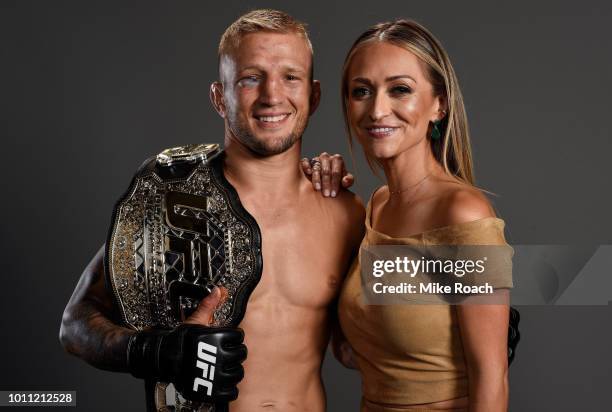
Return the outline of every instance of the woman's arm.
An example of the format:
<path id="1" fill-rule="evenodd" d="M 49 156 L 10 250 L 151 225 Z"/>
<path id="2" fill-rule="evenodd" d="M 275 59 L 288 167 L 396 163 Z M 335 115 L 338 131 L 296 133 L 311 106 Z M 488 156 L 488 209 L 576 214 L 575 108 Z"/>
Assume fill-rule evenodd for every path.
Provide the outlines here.
<path id="1" fill-rule="evenodd" d="M 468 380 L 469 412 L 506 412 L 508 407 L 508 356 L 507 347 L 509 316 L 509 306 L 505 304 L 487 305 L 488 304 L 466 304 L 457 306 L 457 314 L 467 367 Z M 447 207 L 449 224 L 456 224 L 494 216 L 493 209 L 484 195 L 474 190 L 460 190 L 453 194 Z M 495 291 L 501 302 L 509 302 L 509 290 L 500 289 Z"/>
<path id="2" fill-rule="evenodd" d="M 461 305 L 457 307 L 457 312 L 461 335 L 467 367 L 469 391 L 469 412 L 507 412 L 508 393 L 507 333 L 508 329 L 509 309 L 508 305 L 475 305 Z"/>

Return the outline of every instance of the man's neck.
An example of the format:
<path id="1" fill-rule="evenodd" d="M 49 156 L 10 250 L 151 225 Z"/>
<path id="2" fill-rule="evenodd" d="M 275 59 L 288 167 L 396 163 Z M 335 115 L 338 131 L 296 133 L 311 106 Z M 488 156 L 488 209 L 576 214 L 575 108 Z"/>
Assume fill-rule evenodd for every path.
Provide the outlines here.
<path id="1" fill-rule="evenodd" d="M 256 193 L 260 196 L 264 196 L 271 199 L 279 197 L 286 198 L 294 194 L 298 194 L 302 177 L 302 173 L 299 167 L 299 163 L 301 152 L 301 140 L 297 142 L 288 150 L 280 154 L 268 156 L 261 156 L 254 153 L 242 144 L 234 139 L 225 137 L 225 153 L 224 170 L 226 177 L 239 192 L 243 194 Z"/>

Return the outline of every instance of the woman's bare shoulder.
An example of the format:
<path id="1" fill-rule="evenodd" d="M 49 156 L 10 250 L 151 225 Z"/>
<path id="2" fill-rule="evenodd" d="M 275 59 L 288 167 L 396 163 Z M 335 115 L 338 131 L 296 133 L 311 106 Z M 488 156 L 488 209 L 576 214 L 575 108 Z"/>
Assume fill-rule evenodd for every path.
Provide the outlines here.
<path id="1" fill-rule="evenodd" d="M 437 210 L 443 213 L 447 225 L 459 224 L 496 216 L 493 208 L 490 202 L 484 193 L 477 188 L 464 184 L 460 184 L 447 188 L 443 196 L 441 196 Z"/>

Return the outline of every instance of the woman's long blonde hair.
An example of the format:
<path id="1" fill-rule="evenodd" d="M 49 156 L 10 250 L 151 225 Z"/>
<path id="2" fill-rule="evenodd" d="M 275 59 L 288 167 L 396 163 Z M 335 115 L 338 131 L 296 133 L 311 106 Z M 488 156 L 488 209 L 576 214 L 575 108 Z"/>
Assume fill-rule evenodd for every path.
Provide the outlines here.
<path id="1" fill-rule="evenodd" d="M 442 122 L 442 136 L 439 140 L 430 139 L 433 153 L 435 157 L 447 173 L 470 185 L 474 185 L 474 179 L 468 123 L 462 96 L 456 75 L 447 53 L 439 42 L 428 30 L 418 23 L 411 20 L 401 19 L 396 21 L 380 23 L 372 26 L 359 36 L 350 49 L 344 62 L 341 89 L 344 118 L 350 144 L 352 149 L 352 136 L 348 114 L 348 69 L 355 52 L 363 45 L 374 42 L 386 42 L 405 49 L 413 53 L 424 62 L 427 68 L 428 79 L 432 85 L 435 96 L 441 96 L 446 103 L 447 109 L 447 115 Z M 366 152 L 366 158 L 371 168 L 375 170 L 375 165 L 381 166 L 376 160 L 370 158 Z"/>

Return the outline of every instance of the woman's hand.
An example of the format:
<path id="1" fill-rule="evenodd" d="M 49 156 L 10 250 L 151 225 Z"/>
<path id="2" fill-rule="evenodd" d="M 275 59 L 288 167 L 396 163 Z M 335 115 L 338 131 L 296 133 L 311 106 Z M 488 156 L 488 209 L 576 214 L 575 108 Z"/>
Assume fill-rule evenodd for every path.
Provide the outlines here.
<path id="1" fill-rule="evenodd" d="M 351 369 L 356 369 L 358 368 L 354 353 L 352 348 L 341 329 L 337 315 L 337 301 L 331 307 L 330 316 L 331 334 L 330 345 L 334 356 L 344 367 Z"/>
<path id="2" fill-rule="evenodd" d="M 344 161 L 342 156 L 338 154 L 332 155 L 325 152 L 311 159 L 305 158 L 301 159 L 301 166 L 304 173 L 311 180 L 315 190 L 322 192 L 323 196 L 328 197 L 336 197 L 341 187 L 346 189 L 352 186 L 354 182 L 354 176 L 346 170 Z"/>
<path id="3" fill-rule="evenodd" d="M 337 349 L 338 350 L 334 351 L 335 356 L 340 363 L 347 368 L 352 369 L 357 369 L 357 364 L 353 352 L 352 348 L 347 341 L 343 341 L 343 342 L 339 344 Z"/>

